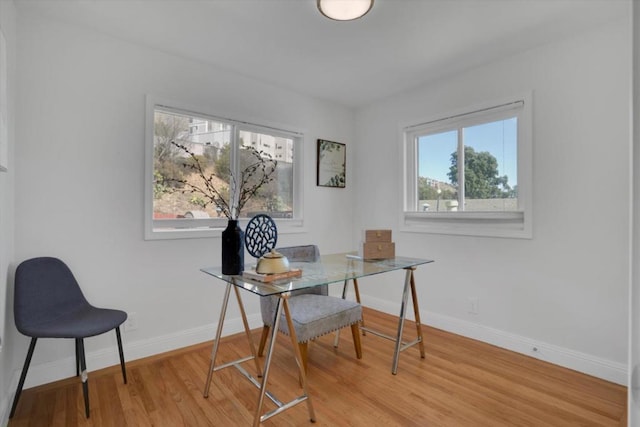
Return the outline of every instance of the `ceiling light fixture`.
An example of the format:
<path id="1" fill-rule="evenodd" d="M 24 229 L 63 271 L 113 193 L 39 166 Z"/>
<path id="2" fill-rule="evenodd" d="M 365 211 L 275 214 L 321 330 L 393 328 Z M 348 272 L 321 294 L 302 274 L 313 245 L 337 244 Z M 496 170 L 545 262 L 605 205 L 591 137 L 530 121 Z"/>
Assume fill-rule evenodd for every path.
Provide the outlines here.
<path id="1" fill-rule="evenodd" d="M 317 0 L 317 6 L 320 12 L 326 17 L 334 20 L 343 21 L 355 20 L 363 16 L 371 10 L 374 0 Z"/>

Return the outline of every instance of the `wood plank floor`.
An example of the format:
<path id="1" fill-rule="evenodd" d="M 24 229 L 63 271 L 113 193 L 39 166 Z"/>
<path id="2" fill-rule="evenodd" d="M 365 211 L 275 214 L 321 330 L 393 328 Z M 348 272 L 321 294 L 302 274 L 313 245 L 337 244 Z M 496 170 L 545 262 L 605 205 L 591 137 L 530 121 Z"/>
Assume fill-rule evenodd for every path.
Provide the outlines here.
<path id="1" fill-rule="evenodd" d="M 362 337 L 363 359 L 357 361 L 348 329 L 343 331 L 339 348 L 333 349 L 333 335 L 315 341 L 309 348 L 309 386 L 317 420 L 314 425 L 309 422 L 306 404 L 302 403 L 266 421 L 265 426 L 591 426 L 625 426 L 627 388 L 430 327 L 423 327 L 427 357 L 421 360 L 417 345 L 401 353 L 398 375 L 391 375 L 393 343 L 370 334 Z M 127 363 L 129 384 L 124 386 L 118 366 L 89 373 L 91 417 L 85 420 L 80 380 L 73 378 L 25 390 L 9 427 L 55 426 L 247 426 L 252 424 L 258 390 L 232 367 L 215 372 L 208 399 L 202 396 L 209 364 L 211 342 Z M 287 401 L 301 393 L 288 337 L 280 335 L 277 341 L 270 378 L 270 390 L 282 401 Z M 228 361 L 250 354 L 244 333 L 221 339 L 219 361 Z M 366 325 L 395 336 L 396 318 L 365 308 Z M 405 327 L 406 340 L 415 337 L 415 327 L 408 321 Z M 253 361 L 242 364 L 250 373 L 255 374 Z M 273 409 L 274 405 L 266 398 L 265 409 Z M 253 334 L 257 344 L 261 330 L 255 330 Z"/>

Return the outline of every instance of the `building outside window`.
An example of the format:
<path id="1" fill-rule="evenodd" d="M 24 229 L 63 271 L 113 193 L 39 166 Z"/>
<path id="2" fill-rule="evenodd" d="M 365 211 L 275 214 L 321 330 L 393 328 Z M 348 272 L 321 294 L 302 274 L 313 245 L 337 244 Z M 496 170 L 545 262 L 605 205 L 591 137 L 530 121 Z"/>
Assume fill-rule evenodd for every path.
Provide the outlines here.
<path id="1" fill-rule="evenodd" d="M 147 239 L 210 235 L 226 226 L 227 219 L 217 207 L 199 194 L 190 190 L 192 186 L 205 187 L 213 184 L 227 202 L 233 199 L 233 179 L 259 156 L 265 160 L 278 162 L 271 181 L 263 185 L 247 202 L 239 215 L 240 220 L 247 219 L 262 213 L 269 215 L 281 223 L 289 221 L 289 225 L 301 224 L 300 191 L 295 181 L 300 174 L 297 153 L 302 144 L 302 135 L 298 133 L 200 114 L 148 101 L 147 161 L 146 234 Z M 199 162 L 207 177 L 212 177 L 208 185 L 192 166 L 195 161 Z M 193 186 L 185 185 L 185 181 Z"/>

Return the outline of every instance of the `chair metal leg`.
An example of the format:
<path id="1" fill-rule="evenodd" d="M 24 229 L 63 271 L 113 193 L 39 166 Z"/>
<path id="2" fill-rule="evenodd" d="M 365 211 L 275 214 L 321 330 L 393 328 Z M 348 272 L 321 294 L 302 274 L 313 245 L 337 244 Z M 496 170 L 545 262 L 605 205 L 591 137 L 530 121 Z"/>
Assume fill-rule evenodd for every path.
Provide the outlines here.
<path id="1" fill-rule="evenodd" d="M 12 418 L 15 412 L 22 390 L 28 369 L 32 358 L 36 343 L 37 339 L 36 337 L 32 337 L 30 344 L 21 375 L 12 406 L 10 413 L 9 418 Z"/>
<path id="2" fill-rule="evenodd" d="M 75 357 L 76 373 L 76 377 L 80 376 L 80 358 L 78 344 L 76 339 L 75 341 Z"/>
<path id="3" fill-rule="evenodd" d="M 84 344 L 82 338 L 77 338 L 76 343 L 79 349 L 81 369 L 81 375 L 85 408 L 85 414 L 88 419 L 90 416 L 89 405 L 88 382 L 88 374 L 86 368 L 86 364 Z"/>
<path id="4" fill-rule="evenodd" d="M 120 328 L 119 326 L 114 330 L 116 330 L 117 342 L 118 343 L 119 355 L 124 384 L 127 384 L 127 380 L 125 364 L 122 341 L 121 336 Z"/>

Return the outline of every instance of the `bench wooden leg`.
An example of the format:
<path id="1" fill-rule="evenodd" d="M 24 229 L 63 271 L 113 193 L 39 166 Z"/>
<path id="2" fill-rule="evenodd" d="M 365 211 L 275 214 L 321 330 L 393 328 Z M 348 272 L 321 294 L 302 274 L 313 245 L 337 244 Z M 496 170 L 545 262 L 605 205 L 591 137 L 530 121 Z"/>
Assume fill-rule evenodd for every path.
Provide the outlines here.
<path id="1" fill-rule="evenodd" d="M 358 323 L 355 323 L 351 325 L 351 329 L 356 353 L 358 359 L 362 359 L 362 352 L 360 334 L 360 329 Z"/>
<path id="2" fill-rule="evenodd" d="M 264 353 L 264 349 L 269 335 L 270 328 L 268 325 L 264 325 L 259 345 L 258 352 L 258 357 L 262 357 Z"/>

